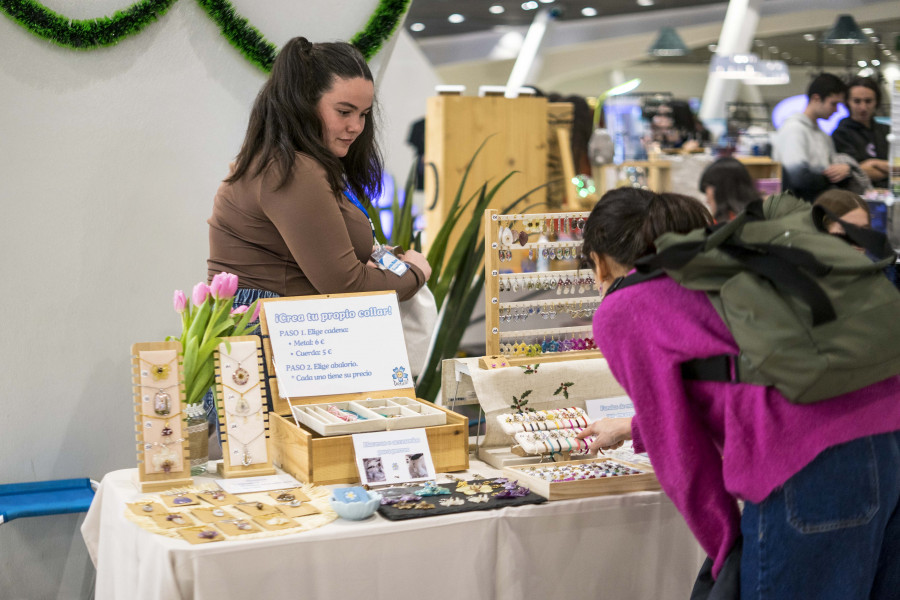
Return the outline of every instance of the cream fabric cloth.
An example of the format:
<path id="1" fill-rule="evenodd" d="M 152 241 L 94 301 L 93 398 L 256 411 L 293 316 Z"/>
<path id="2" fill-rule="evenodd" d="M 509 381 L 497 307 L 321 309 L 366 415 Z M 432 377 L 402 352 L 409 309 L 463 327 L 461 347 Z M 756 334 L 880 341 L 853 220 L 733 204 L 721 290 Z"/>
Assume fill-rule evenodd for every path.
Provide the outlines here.
<path id="1" fill-rule="evenodd" d="M 514 397 L 521 399 L 523 392 L 530 390 L 525 407 L 543 410 L 574 406 L 585 408 L 585 400 L 626 395 L 624 390 L 615 380 L 605 359 L 589 359 L 542 363 L 527 367 L 511 367 L 489 370 L 480 369 L 476 362 L 465 358 L 477 397 L 486 417 L 486 434 L 480 445 L 485 447 L 510 446 L 515 443 L 514 439 L 503 431 L 496 418 L 501 413 L 516 412 L 512 406 Z M 562 391 L 556 393 L 564 383 L 572 384 L 567 387 L 568 399 Z"/>
<path id="2" fill-rule="evenodd" d="M 361 522 L 339 520 L 313 531 L 267 539 L 191 545 L 182 540 L 151 534 L 124 518 L 124 504 L 144 497 L 132 483 L 134 468 L 106 474 L 81 529 L 97 571 L 96 600 L 221 600 L 229 598 L 264 598 L 268 600 L 294 600 L 298 598 L 360 598 L 395 600 L 442 598 L 525 600 L 531 598 L 603 598 L 679 600 L 687 597 L 704 555 L 671 502 L 660 492 L 643 492 L 391 522 L 378 515 Z M 495 476 L 499 472 L 474 459 L 469 473 Z"/>

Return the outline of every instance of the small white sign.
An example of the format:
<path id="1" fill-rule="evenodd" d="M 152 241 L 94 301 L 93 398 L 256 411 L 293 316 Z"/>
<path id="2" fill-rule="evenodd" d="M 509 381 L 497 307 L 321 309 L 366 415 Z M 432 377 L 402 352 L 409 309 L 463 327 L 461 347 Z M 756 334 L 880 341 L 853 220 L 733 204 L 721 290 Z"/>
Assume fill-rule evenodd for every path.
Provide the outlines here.
<path id="1" fill-rule="evenodd" d="M 298 487 L 303 484 L 287 473 L 281 473 L 276 475 L 226 479 L 218 479 L 214 481 L 226 492 L 233 494 L 237 494 L 250 493 Z"/>
<path id="2" fill-rule="evenodd" d="M 436 478 L 435 471 L 428 445 L 425 429 L 410 429 L 404 430 L 377 432 L 352 435 L 358 471 L 362 482 L 371 486 L 385 485 L 432 480 Z"/>
<path id="3" fill-rule="evenodd" d="M 383 293 L 326 298 L 316 297 L 269 301 L 264 304 L 266 320 L 273 352 L 279 391 L 284 397 L 301 397 L 408 388 L 413 386 L 396 296 L 392 291 Z"/>
<path id="4" fill-rule="evenodd" d="M 610 418 L 633 417 L 635 412 L 632 402 L 629 397 L 624 395 L 600 399 L 590 399 L 585 401 L 585 408 L 588 414 L 590 422 L 604 418 Z"/>

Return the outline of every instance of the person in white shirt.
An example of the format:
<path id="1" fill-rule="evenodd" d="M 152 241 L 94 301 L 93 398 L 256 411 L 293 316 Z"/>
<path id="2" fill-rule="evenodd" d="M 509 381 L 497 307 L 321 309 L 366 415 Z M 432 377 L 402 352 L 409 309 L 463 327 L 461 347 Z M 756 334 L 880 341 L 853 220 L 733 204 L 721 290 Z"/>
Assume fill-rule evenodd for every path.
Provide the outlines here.
<path id="1" fill-rule="evenodd" d="M 809 101 L 804 111 L 787 118 L 777 132 L 774 141 L 773 159 L 783 164 L 783 188 L 811 202 L 823 191 L 844 184 L 851 179 L 851 165 L 834 161 L 835 150 L 831 138 L 817 126 L 817 119 L 827 119 L 836 111 L 838 103 L 846 101 L 847 85 L 835 75 L 824 73 L 815 78 L 808 87 L 807 94 Z"/>

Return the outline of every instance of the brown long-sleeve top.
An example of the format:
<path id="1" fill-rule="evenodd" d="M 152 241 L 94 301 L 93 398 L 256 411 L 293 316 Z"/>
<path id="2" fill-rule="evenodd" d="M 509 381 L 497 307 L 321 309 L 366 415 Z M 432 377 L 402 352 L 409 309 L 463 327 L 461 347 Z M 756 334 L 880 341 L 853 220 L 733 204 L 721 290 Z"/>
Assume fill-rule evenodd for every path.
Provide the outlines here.
<path id="1" fill-rule="evenodd" d="M 425 281 L 423 272 L 414 265 L 402 276 L 367 265 L 373 246 L 372 229 L 367 217 L 342 194 L 335 194 L 330 187 L 324 168 L 311 155 L 296 153 L 291 182 L 276 191 L 280 176 L 277 168 L 268 168 L 258 177 L 246 176 L 233 184 L 223 183 L 216 193 L 212 215 L 208 221 L 210 252 L 208 263 L 208 277 L 224 271 L 237 275 L 241 288 L 257 288 L 288 296 L 395 290 L 400 300 L 411 298 Z"/>

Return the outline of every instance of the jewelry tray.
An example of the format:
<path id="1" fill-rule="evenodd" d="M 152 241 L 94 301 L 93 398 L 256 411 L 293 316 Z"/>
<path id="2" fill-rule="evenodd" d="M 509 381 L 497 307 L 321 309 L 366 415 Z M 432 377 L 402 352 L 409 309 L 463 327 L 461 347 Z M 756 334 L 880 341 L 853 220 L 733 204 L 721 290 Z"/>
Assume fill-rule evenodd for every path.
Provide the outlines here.
<path id="1" fill-rule="evenodd" d="M 379 431 L 385 431 L 415 428 L 437 425 L 445 425 L 447 421 L 446 413 L 422 403 L 406 397 L 394 397 L 381 399 L 370 398 L 362 400 L 302 405 L 292 405 L 291 409 L 294 417 L 301 423 L 323 436 L 330 436 Z M 340 410 L 351 411 L 366 419 L 347 422 L 329 413 L 327 409 L 332 406 Z"/>
<path id="2" fill-rule="evenodd" d="M 503 469 L 504 476 L 511 480 L 515 480 L 551 501 L 642 491 L 660 490 L 660 485 L 651 466 L 605 457 L 599 457 L 594 459 L 525 465 L 508 466 Z M 613 463 L 642 471 L 642 473 L 600 478 L 565 481 L 549 481 L 535 475 L 530 474 L 530 470 L 535 468 L 558 467 L 604 462 Z"/>

